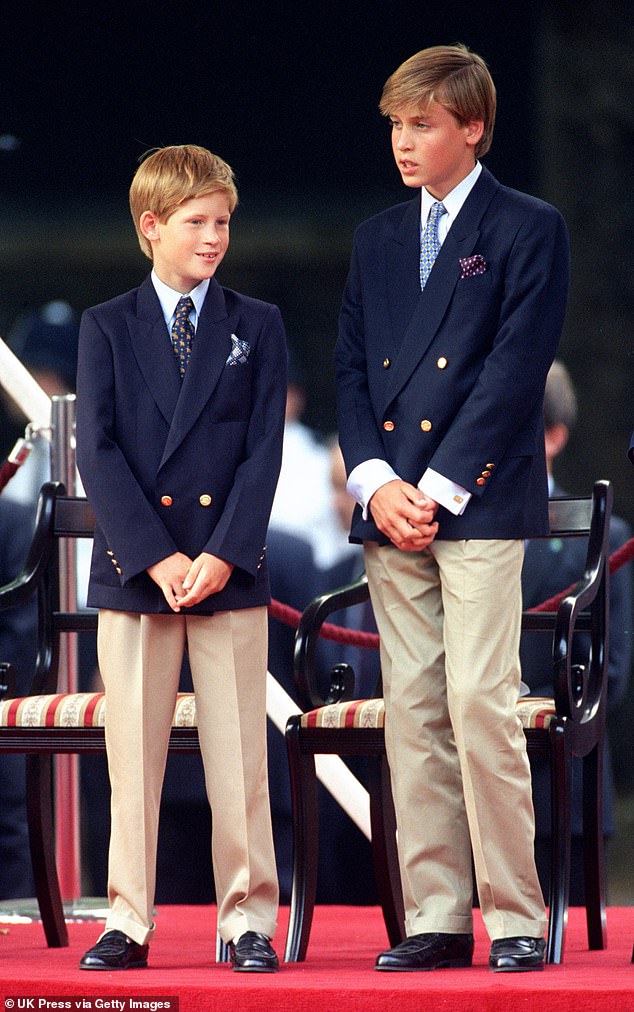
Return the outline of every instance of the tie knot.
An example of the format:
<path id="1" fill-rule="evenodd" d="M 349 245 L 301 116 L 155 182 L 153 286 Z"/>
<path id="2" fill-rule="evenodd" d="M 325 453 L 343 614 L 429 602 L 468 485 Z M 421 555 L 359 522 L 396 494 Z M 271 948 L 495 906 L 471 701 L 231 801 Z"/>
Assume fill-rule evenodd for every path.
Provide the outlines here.
<path id="1" fill-rule="evenodd" d="M 446 208 L 442 202 L 436 202 L 432 204 L 429 214 L 429 218 L 430 222 L 437 222 L 442 215 L 446 212 Z"/>
<path id="2" fill-rule="evenodd" d="M 182 296 L 179 300 L 176 309 L 176 317 L 181 318 L 189 314 L 194 308 L 194 303 L 190 296 Z"/>

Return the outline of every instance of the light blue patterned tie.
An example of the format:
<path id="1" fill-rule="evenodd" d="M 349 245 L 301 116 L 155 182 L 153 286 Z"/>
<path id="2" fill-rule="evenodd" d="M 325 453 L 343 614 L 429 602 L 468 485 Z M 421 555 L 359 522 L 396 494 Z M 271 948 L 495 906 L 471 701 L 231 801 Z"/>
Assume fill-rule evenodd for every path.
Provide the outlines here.
<path id="1" fill-rule="evenodd" d="M 171 333 L 173 348 L 178 361 L 179 372 L 182 380 L 190 358 L 194 334 L 194 327 L 190 319 L 190 314 L 195 306 L 190 296 L 180 298 L 177 307 Z"/>
<path id="2" fill-rule="evenodd" d="M 438 236 L 438 227 L 441 216 L 446 213 L 446 208 L 442 202 L 434 202 L 431 207 L 426 225 L 421 237 L 420 262 L 420 281 L 421 289 L 424 289 L 441 245 Z"/>

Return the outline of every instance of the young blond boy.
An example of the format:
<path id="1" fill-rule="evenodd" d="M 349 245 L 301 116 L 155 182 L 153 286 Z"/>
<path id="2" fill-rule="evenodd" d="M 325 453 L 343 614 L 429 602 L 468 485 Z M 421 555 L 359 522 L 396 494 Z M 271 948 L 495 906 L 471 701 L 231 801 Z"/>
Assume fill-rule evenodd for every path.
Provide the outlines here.
<path id="1" fill-rule="evenodd" d="M 286 352 L 283 326 L 278 308 L 221 287 L 214 277 L 229 245 L 229 223 L 238 198 L 231 168 L 221 159 L 200 146 L 186 145 L 158 149 L 140 164 L 130 188 L 130 207 L 141 246 L 154 265 L 150 276 L 136 289 L 85 312 L 81 323 L 77 393 L 77 461 L 97 522 L 87 604 L 99 609 L 98 653 L 107 699 L 106 743 L 112 791 L 108 889 L 110 909 L 103 936 L 81 959 L 82 970 L 109 970 L 145 966 L 152 935 L 159 802 L 182 658 L 187 649 L 195 688 L 200 744 L 213 819 L 212 852 L 220 936 L 229 943 L 234 970 L 273 971 L 279 964 L 269 941 L 276 929 L 278 894 L 267 786 L 265 688 L 269 589 L 266 564 L 266 529 L 280 465 L 286 389 Z"/>
<path id="2" fill-rule="evenodd" d="M 479 161 L 491 144 L 496 104 L 495 88 L 483 60 L 462 46 L 440 46 L 418 52 L 394 72 L 384 87 L 380 109 L 391 121 L 393 154 L 405 185 L 416 191 L 414 199 L 383 212 L 358 227 L 343 301 L 337 350 L 339 429 L 350 491 L 358 502 L 350 539 L 364 544 L 366 566 L 379 633 L 386 708 L 386 743 L 397 816 L 407 940 L 378 957 L 376 969 L 402 971 L 472 965 L 472 851 L 482 916 L 492 941 L 489 962 L 494 971 L 543 969 L 545 913 L 533 856 L 534 821 L 524 735 L 513 710 L 519 691 L 520 579 L 524 540 L 548 532 L 542 403 L 545 382 L 562 330 L 568 282 L 568 246 L 565 225 L 555 208 L 500 185 Z"/>

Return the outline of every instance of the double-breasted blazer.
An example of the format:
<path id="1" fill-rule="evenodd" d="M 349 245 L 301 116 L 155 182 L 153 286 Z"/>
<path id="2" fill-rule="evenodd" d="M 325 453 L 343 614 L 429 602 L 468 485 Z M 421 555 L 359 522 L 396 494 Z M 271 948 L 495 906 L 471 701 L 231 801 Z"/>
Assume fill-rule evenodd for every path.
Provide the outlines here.
<path id="1" fill-rule="evenodd" d="M 420 230 L 420 195 L 366 220 L 356 231 L 349 275 L 343 297 L 336 354 L 338 412 L 340 440 L 348 473 L 361 462 L 375 458 L 386 460 L 402 479 L 416 485 L 428 466 L 465 488 L 473 496 L 461 517 L 440 507 L 438 538 L 522 538 L 547 534 L 547 482 L 544 455 L 542 404 L 546 376 L 556 353 L 564 319 L 569 273 L 568 235 L 561 215 L 547 203 L 503 186 L 484 168 L 447 234 L 422 293 L 419 280 Z M 358 507 L 353 517 L 351 540 L 387 542 L 370 517 L 365 522 Z"/>
<path id="2" fill-rule="evenodd" d="M 171 612 L 159 587 L 148 577 L 147 568 L 178 550 L 194 558 L 204 551 L 215 555 L 235 566 L 226 588 L 187 611 L 204 614 L 265 604 L 270 600 L 266 561 L 266 532 L 281 461 L 285 405 L 287 356 L 283 324 L 277 307 L 223 288 L 212 278 L 199 318 L 190 362 L 182 383 L 160 303 L 149 276 L 140 287 L 85 312 L 81 320 L 77 388 L 77 464 L 97 521 L 87 603 L 95 607 L 149 613 Z"/>

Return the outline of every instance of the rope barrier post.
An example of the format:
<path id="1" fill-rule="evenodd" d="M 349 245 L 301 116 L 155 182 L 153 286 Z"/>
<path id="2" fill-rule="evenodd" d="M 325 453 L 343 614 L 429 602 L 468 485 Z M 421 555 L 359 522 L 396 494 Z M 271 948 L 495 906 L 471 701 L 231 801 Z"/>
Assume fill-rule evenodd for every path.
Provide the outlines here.
<path id="1" fill-rule="evenodd" d="M 81 871 L 79 756 L 74 754 L 55 756 L 55 812 L 56 854 L 61 896 L 63 901 L 73 901 L 82 896 Z M 51 478 L 63 482 L 69 495 L 76 495 L 75 431 L 75 394 L 52 397 Z M 62 611 L 75 611 L 77 606 L 76 545 L 74 539 L 64 539 L 60 546 L 60 607 Z M 60 645 L 59 692 L 70 693 L 78 691 L 78 662 L 77 635 L 73 633 L 63 634 Z"/>

